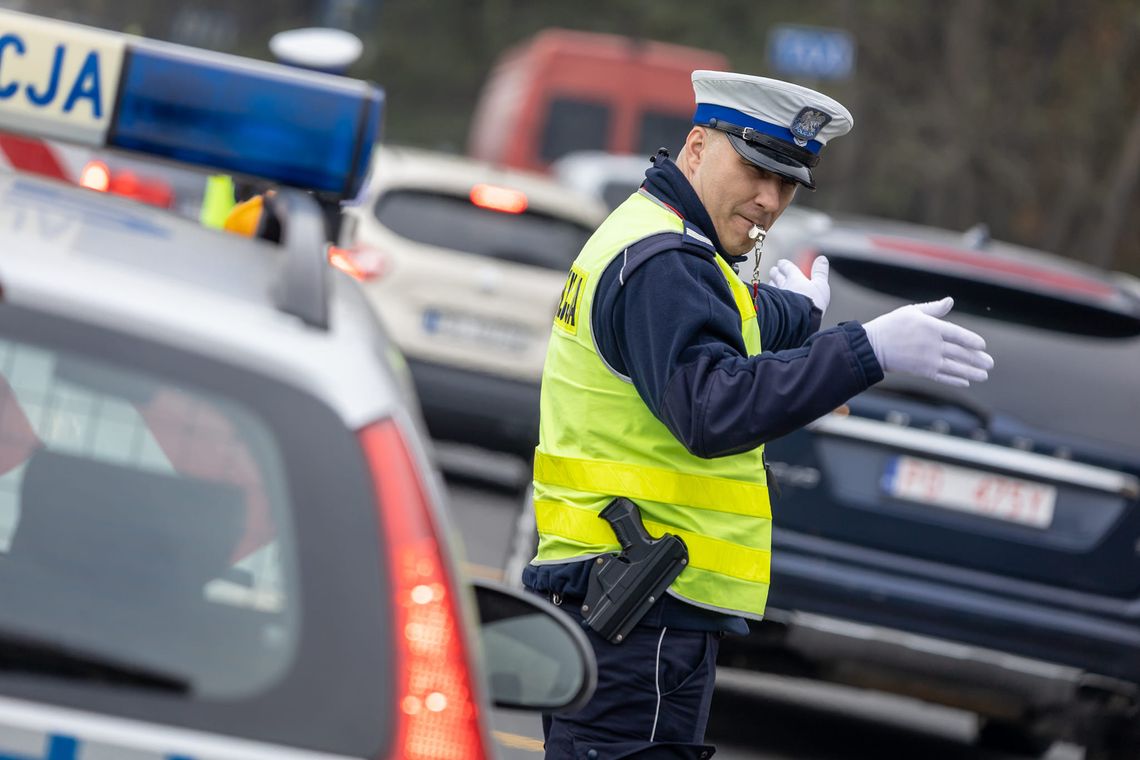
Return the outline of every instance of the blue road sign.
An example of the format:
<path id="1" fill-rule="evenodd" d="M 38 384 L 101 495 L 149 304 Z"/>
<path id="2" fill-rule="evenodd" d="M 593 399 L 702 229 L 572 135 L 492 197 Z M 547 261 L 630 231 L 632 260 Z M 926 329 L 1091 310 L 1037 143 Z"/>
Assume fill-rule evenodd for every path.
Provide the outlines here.
<path id="1" fill-rule="evenodd" d="M 841 79 L 849 77 L 855 69 L 855 46 L 853 36 L 844 30 L 820 27 L 792 25 L 776 25 L 769 31 L 767 49 L 769 63 L 777 74 L 824 79 Z"/>

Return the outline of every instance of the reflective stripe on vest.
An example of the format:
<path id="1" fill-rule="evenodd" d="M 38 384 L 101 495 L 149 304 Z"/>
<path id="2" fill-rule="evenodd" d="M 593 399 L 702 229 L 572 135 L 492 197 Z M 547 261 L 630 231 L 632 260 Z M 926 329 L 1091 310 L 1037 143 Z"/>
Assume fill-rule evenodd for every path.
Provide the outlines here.
<path id="1" fill-rule="evenodd" d="M 769 583 L 770 552 L 758 549 L 750 549 L 650 520 L 642 520 L 649 535 L 658 538 L 666 532 L 679 536 L 685 543 L 689 556 L 689 562 L 692 567 L 737 577 L 752 582 Z M 592 543 L 605 544 L 615 541 L 611 527 L 593 511 L 579 509 L 551 501 L 535 501 L 536 521 L 554 532 L 582 537 Z"/>
<path id="2" fill-rule="evenodd" d="M 658 468 L 602 461 L 576 459 L 556 456 L 536 451 L 534 465 L 535 480 L 551 485 L 575 488 L 596 493 L 686 505 L 690 507 L 771 519 L 767 485 L 684 473 Z"/>
<path id="3" fill-rule="evenodd" d="M 648 408 L 631 383 L 608 368 L 598 352 L 592 332 L 591 313 L 597 284 L 609 263 L 640 240 L 666 232 L 684 235 L 684 221 L 653 199 L 637 193 L 620 206 L 594 234 L 573 264 L 554 323 L 543 375 L 539 443 L 534 462 L 536 519 L 540 540 L 536 564 L 561 563 L 621 550 L 610 526 L 597 515 L 616 496 L 628 497 L 638 504 L 647 530 L 657 537 L 667 531 L 684 539 L 691 560 L 668 592 L 701 607 L 756 618 L 762 617 L 767 600 L 771 539 L 771 516 L 762 458 L 763 447 L 731 456 L 703 459 L 690 453 Z M 719 255 L 715 262 L 732 294 L 747 355 L 760 353 L 760 333 L 749 289 Z"/>

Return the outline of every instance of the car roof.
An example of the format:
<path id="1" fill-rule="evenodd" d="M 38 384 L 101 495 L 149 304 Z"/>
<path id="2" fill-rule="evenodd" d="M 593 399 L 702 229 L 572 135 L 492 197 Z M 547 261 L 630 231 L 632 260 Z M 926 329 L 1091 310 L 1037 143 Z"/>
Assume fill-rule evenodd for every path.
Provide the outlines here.
<path id="1" fill-rule="evenodd" d="M 650 165 L 647 157 L 633 154 L 618 154 L 592 150 L 568 153 L 551 163 L 551 173 L 562 182 L 572 187 L 583 189 L 597 193 L 597 188 L 607 183 L 624 182 L 639 185 Z"/>
<path id="2" fill-rule="evenodd" d="M 528 209 L 574 221 L 593 228 L 605 218 L 606 208 L 598 199 L 571 189 L 542 174 L 495 166 L 489 163 L 457 155 L 414 148 L 385 146 L 375 151 L 367 193 L 374 193 L 383 188 L 399 187 L 429 190 L 441 190 L 461 195 L 467 195 L 474 184 L 485 183 L 504 186 L 524 192 L 528 201 Z"/>
<path id="3" fill-rule="evenodd" d="M 278 307 L 274 295 L 287 253 L 278 245 L 205 228 L 166 211 L 23 174 L 0 175 L 0 242 L 6 254 L 0 259 L 0 290 L 4 301 L 172 345 L 291 382 L 330 405 L 348 426 L 356 427 L 389 413 L 399 402 L 398 391 L 374 350 L 386 340 L 353 283 L 324 264 L 322 249 L 311 251 L 330 281 L 328 329 L 315 328 Z"/>

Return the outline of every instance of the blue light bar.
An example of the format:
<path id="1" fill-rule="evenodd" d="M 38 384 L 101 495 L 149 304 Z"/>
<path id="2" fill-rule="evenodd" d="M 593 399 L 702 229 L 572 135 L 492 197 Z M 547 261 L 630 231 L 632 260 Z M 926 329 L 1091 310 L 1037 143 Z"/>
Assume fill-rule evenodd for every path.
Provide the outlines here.
<path id="1" fill-rule="evenodd" d="M 378 88 L 359 81 L 209 55 L 149 43 L 130 46 L 124 66 L 117 116 L 107 140 L 110 145 L 348 197 L 355 195 L 366 170 L 369 149 L 379 130 L 382 96 Z"/>
<path id="2" fill-rule="evenodd" d="M 133 37 L 9 11 L 0 11 L 0 129 L 45 137 L 142 152 L 159 157 L 343 197 L 355 196 L 366 174 L 372 147 L 380 135 L 383 91 L 366 82 Z"/>

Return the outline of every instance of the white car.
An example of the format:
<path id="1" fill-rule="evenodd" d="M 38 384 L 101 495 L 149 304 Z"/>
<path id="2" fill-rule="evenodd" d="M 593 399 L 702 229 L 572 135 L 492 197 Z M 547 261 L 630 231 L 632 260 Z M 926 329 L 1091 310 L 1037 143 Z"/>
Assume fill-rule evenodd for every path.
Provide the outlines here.
<path id="1" fill-rule="evenodd" d="M 539 175 L 499 169 L 462 157 L 405 148 L 381 148 L 376 153 L 369 183 L 358 202 L 344 209 L 340 239 L 347 265 L 362 281 L 369 299 L 408 360 L 432 436 L 512 453 L 529 459 L 536 444 L 539 386 L 552 321 L 570 264 L 606 213 L 602 204 Z"/>

